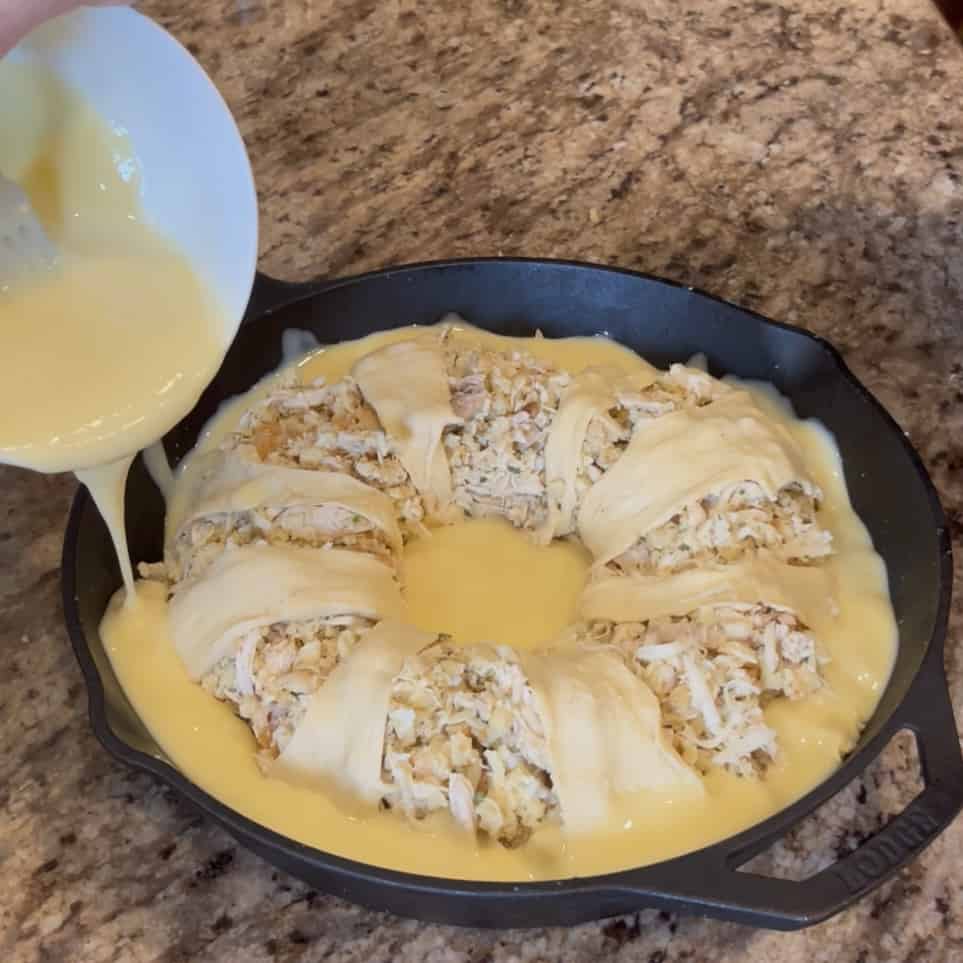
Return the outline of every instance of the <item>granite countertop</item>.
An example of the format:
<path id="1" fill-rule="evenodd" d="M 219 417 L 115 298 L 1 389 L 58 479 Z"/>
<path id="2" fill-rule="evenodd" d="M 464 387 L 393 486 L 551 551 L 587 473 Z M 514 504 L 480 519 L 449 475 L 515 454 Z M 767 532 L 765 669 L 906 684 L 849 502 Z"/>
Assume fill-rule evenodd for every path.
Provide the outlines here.
<path id="1" fill-rule="evenodd" d="M 572 257 L 638 268 L 694 285 L 829 337 L 906 430 L 932 471 L 951 520 L 957 552 L 963 545 L 963 51 L 926 0 L 648 0 L 483 0 L 460 4 L 239 0 L 203 3 L 145 0 L 141 7 L 173 31 L 209 70 L 235 112 L 253 160 L 261 196 L 262 269 L 289 279 L 350 273 L 390 263 L 472 254 Z M 295 960 L 509 963 L 513 961 L 784 961 L 872 963 L 963 959 L 963 819 L 950 828 L 921 859 L 853 910 L 805 932 L 784 935 L 652 912 L 572 929 L 485 933 L 420 924 L 365 911 L 309 889 L 240 848 L 149 777 L 129 772 L 106 755 L 87 727 L 85 690 L 63 629 L 58 586 L 60 543 L 74 481 L 0 468 L 0 883 L 0 957 L 7 961 Z M 905 740 L 775 850 L 769 868 L 805 874 L 864 838 L 912 795 L 917 773 L 913 750 Z M 947 660 L 954 700 L 963 719 L 962 593 L 958 580 Z"/>

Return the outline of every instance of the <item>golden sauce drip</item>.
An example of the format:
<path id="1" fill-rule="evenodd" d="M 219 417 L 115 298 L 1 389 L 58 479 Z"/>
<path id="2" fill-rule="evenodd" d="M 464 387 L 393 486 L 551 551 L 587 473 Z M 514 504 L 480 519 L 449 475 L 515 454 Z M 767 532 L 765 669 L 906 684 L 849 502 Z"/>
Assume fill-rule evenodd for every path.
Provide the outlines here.
<path id="1" fill-rule="evenodd" d="M 124 514 L 124 497 L 127 478 L 134 456 L 128 456 L 115 462 L 77 471 L 77 477 L 88 489 L 98 509 L 106 524 L 116 552 L 127 597 L 132 598 L 136 590 L 127 541 Z"/>

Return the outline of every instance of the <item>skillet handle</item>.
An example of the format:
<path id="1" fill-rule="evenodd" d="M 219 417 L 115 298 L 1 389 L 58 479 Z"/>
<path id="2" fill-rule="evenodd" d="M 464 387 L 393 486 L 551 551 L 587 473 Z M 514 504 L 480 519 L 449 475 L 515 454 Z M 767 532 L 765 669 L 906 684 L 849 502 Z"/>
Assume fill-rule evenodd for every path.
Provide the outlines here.
<path id="1" fill-rule="evenodd" d="M 329 282 L 323 278 L 305 282 L 288 282 L 257 272 L 242 324 L 247 324 L 263 316 L 277 311 L 290 304 L 319 292 L 328 286 Z"/>
<path id="2" fill-rule="evenodd" d="M 856 850 L 810 878 L 798 882 L 737 871 L 759 848 L 729 854 L 712 850 L 676 860 L 679 869 L 668 877 L 656 874 L 660 867 L 652 867 L 653 890 L 645 886 L 645 868 L 634 886 L 607 888 L 601 901 L 614 915 L 632 911 L 642 905 L 693 912 L 751 925 L 783 930 L 797 929 L 823 921 L 865 896 L 921 853 L 946 828 L 963 807 L 963 759 L 942 663 L 942 646 L 933 646 L 913 685 L 888 730 L 890 735 L 907 728 L 916 735 L 925 784 L 923 791 L 900 813 Z"/>
<path id="3" fill-rule="evenodd" d="M 758 901 L 782 918 L 787 929 L 811 924 L 831 916 L 865 896 L 915 858 L 951 823 L 963 805 L 963 760 L 953 710 L 942 665 L 942 647 L 935 647 L 935 662 L 921 671 L 896 719 L 891 732 L 910 729 L 916 736 L 925 785 L 919 795 L 883 828 L 848 855 L 805 881 L 787 881 L 729 870 L 734 892 L 749 904 Z"/>

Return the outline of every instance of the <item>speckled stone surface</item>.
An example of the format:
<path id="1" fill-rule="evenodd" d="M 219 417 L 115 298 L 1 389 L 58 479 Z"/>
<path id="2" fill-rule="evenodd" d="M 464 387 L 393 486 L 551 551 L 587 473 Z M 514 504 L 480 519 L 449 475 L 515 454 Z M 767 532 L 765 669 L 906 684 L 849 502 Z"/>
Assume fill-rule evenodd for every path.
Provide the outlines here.
<path id="1" fill-rule="evenodd" d="M 351 273 L 385 264 L 469 254 L 518 254 L 580 258 L 644 269 L 695 285 L 830 337 L 908 432 L 934 475 L 953 524 L 956 551 L 963 547 L 963 52 L 926 0 L 742 0 L 714 3 L 680 0 L 482 0 L 461 4 L 312 0 L 148 0 L 142 6 L 188 44 L 221 87 L 246 137 L 261 192 L 263 269 L 290 278 Z M 105 755 L 87 727 L 85 689 L 66 640 L 58 596 L 58 558 L 72 481 L 0 469 L 0 958 L 6 961 L 396 961 L 424 963 L 766 961 L 854 963 L 963 960 L 963 821 L 958 822 L 916 863 L 858 907 L 810 931 L 783 935 L 653 912 L 568 930 L 482 932 L 419 924 L 368 912 L 311 890 L 238 847 L 150 778 L 128 772 Z M 778 848 L 769 866 L 804 874 L 860 841 L 910 797 L 917 771 L 905 744 L 891 747 L 879 763 Z M 947 662 L 958 715 L 963 716 L 963 609 L 955 604 Z"/>

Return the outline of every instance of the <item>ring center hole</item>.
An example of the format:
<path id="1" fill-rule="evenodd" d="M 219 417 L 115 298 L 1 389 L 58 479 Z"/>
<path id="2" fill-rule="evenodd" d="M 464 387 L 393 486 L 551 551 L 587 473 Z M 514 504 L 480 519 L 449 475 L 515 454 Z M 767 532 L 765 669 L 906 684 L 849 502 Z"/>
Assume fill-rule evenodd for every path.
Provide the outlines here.
<path id="1" fill-rule="evenodd" d="M 431 537 L 417 539 L 406 545 L 403 570 L 408 618 L 422 630 L 450 633 L 456 643 L 465 644 L 484 641 L 528 650 L 550 641 L 575 620 L 577 600 L 589 573 L 590 555 L 575 540 L 558 540 L 547 546 L 536 545 L 528 534 L 496 519 L 476 519 L 433 530 Z"/>

